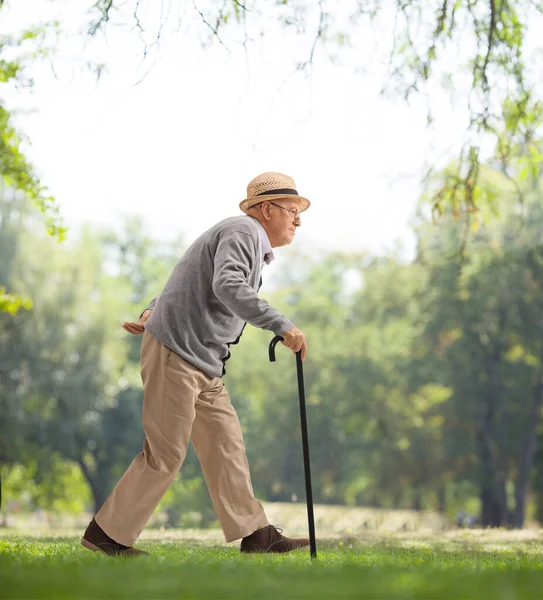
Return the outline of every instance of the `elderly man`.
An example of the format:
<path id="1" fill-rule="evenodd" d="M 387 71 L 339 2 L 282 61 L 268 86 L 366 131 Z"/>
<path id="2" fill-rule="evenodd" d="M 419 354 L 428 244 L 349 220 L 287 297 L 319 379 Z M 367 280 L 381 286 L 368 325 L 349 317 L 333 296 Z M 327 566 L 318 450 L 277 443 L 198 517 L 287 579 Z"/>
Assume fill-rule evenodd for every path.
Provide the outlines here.
<path id="1" fill-rule="evenodd" d="M 254 497 L 240 424 L 223 381 L 226 360 L 230 357 L 229 346 L 238 343 L 246 323 L 283 337 L 282 343 L 305 360 L 307 349 L 305 334 L 288 319 L 258 296 L 263 266 L 274 259 L 273 248 L 291 244 L 301 223 L 300 215 L 311 203 L 298 194 L 293 178 L 278 173 L 259 174 L 247 187 L 247 198 L 239 204 L 245 215 L 223 220 L 201 235 L 188 249 L 173 270 L 161 294 L 153 300 L 137 322 L 127 322 L 122 326 L 132 334 L 144 333 L 141 349 L 141 371 L 144 390 L 143 428 L 146 435 L 143 452 L 138 454 L 85 531 L 82 546 L 112 556 L 120 555 L 133 556 L 147 553 L 132 547 L 182 466 L 190 439 L 200 461 L 210 494 L 227 543 L 241 539 L 241 552 L 286 552 L 309 545 L 308 539 L 290 539 L 268 522 L 261 503 Z"/>

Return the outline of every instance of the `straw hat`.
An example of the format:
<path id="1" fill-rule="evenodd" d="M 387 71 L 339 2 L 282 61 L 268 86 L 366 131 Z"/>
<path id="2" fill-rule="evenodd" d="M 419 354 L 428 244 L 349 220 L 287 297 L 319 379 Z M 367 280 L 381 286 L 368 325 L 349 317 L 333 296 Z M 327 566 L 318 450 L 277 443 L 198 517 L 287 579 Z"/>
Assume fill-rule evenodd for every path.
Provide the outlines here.
<path id="1" fill-rule="evenodd" d="M 310 206 L 310 201 L 303 197 L 299 196 L 293 179 L 286 175 L 274 172 L 266 172 L 253 179 L 247 186 L 247 198 L 240 203 L 240 209 L 245 213 L 253 206 L 264 201 L 269 201 L 279 199 L 294 199 L 298 200 L 300 213 L 304 211 Z"/>

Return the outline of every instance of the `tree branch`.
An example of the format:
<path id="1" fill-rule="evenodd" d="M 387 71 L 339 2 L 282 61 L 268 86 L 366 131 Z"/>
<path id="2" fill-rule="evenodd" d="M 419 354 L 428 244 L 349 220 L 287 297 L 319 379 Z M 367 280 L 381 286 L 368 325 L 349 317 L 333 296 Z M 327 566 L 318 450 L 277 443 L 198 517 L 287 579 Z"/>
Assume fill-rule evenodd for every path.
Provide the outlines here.
<path id="1" fill-rule="evenodd" d="M 237 0 L 232 0 L 237 6 L 247 12 L 250 12 L 250 10 L 243 4 Z"/>
<path id="2" fill-rule="evenodd" d="M 298 65 L 298 70 L 303 70 L 310 66 L 310 69 L 313 65 L 314 54 L 316 49 L 316 47 L 324 32 L 325 28 L 325 23 L 327 15 L 323 7 L 325 0 L 319 0 L 319 13 L 320 11 L 318 29 L 311 48 L 310 55 L 308 60 Z"/>
<path id="3" fill-rule="evenodd" d="M 322 36 L 325 19 L 325 13 L 323 9 L 323 0 L 319 0 L 319 10 L 320 12 L 318 29 L 312 46 L 310 54 L 309 63 L 312 64 L 315 50 L 318 42 Z"/>
<path id="4" fill-rule="evenodd" d="M 101 13 L 100 17 L 93 23 L 89 25 L 88 33 L 92 36 L 96 34 L 96 32 L 109 22 L 110 16 L 110 11 L 113 7 L 113 0 L 98 0 L 94 6 L 94 8 L 98 9 Z"/>
<path id="5" fill-rule="evenodd" d="M 220 17 L 222 14 L 222 8 L 217 19 L 216 27 L 213 27 L 207 20 L 205 16 L 199 9 L 196 5 L 196 1 L 193 0 L 193 6 L 200 16 L 204 24 L 212 31 L 214 36 L 216 37 L 220 44 L 228 50 L 227 46 L 223 43 L 218 33 L 218 31 L 220 24 Z"/>
<path id="6" fill-rule="evenodd" d="M 140 5 L 141 0 L 136 0 L 136 2 L 133 14 L 136 24 L 137 29 L 139 29 L 140 33 L 144 33 L 144 30 L 141 24 L 138 14 L 138 12 Z"/>
<path id="7" fill-rule="evenodd" d="M 496 29 L 496 11 L 495 0 L 489 0 L 490 8 L 490 23 L 489 27 L 488 36 L 487 50 L 481 74 L 485 93 L 489 94 L 489 87 L 487 74 L 487 70 L 488 66 L 494 43 L 494 36 Z"/>

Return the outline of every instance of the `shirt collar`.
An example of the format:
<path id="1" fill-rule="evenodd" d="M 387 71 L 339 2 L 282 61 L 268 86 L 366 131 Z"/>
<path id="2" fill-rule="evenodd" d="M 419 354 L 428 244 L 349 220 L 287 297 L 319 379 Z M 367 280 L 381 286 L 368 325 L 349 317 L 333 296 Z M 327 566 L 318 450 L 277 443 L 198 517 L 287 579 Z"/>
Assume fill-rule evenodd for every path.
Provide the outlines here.
<path id="1" fill-rule="evenodd" d="M 261 223 L 253 217 L 251 217 L 258 225 L 262 248 L 263 261 L 269 265 L 275 258 L 272 247 L 267 234 Z"/>

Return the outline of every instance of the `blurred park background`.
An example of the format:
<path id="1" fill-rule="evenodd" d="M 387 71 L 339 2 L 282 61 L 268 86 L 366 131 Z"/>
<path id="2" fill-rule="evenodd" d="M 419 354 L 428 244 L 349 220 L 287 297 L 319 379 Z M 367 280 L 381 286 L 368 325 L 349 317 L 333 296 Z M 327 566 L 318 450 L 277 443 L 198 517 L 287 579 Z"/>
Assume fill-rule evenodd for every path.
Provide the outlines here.
<path id="1" fill-rule="evenodd" d="M 129 336 L 120 325 L 135 318 L 160 291 L 177 261 L 198 234 L 221 218 L 237 214 L 247 181 L 263 170 L 286 171 L 313 202 L 296 243 L 280 250 L 260 293 L 308 334 L 309 355 L 305 365 L 313 489 L 319 522 L 331 530 L 406 529 L 422 526 L 523 527 L 543 523 L 543 454 L 541 416 L 543 397 L 543 225 L 541 64 L 541 4 L 535 1 L 437 2 L 428 0 L 382 3 L 316 1 L 167 3 L 80 1 L 77 12 L 60 0 L 0 3 L 0 425 L 1 525 L 82 523 L 98 509 L 143 444 L 139 358 L 141 337 Z M 294 356 L 284 348 L 273 365 L 267 359 L 271 333 L 247 327 L 230 360 L 225 380 L 242 423 L 255 492 L 273 512 L 275 506 L 303 521 L 305 496 Z M 166 528 L 212 528 L 218 526 L 197 460 L 191 448 L 179 476 L 160 504 L 151 523 Z M 156 86 L 173 80 L 179 102 L 189 94 L 210 118 L 176 111 Z M 225 78 L 246 77 L 246 88 L 212 87 L 200 70 L 182 70 L 191 61 L 218 69 Z M 114 113 L 111 127 L 95 127 L 109 106 Z M 245 70 L 246 61 L 265 60 L 270 68 Z M 253 93 L 251 111 L 237 110 L 246 93 Z M 335 87 L 354 101 L 336 105 Z M 145 111 L 130 102 L 144 90 Z M 178 42 L 192 49 L 175 60 Z M 134 121 L 124 123 L 122 103 Z M 353 113 L 365 117 L 348 126 Z M 172 130 L 160 118 L 167 111 Z M 332 93 L 322 106 L 319 94 Z"/>

